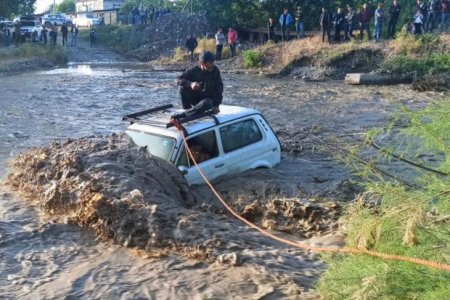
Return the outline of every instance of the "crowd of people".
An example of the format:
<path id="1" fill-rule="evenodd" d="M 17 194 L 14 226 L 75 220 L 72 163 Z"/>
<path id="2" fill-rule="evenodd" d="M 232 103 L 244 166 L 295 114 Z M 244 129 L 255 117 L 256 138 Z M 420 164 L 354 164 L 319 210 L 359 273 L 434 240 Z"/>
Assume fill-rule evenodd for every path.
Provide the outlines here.
<path id="1" fill-rule="evenodd" d="M 34 30 L 30 33 L 24 34 L 20 32 L 20 22 L 16 22 L 16 23 L 12 29 L 6 26 L 3 29 L 3 34 L 4 38 L 5 46 L 9 46 L 11 39 L 17 45 L 28 41 L 32 43 L 39 43 L 45 45 L 49 44 L 52 45 L 56 45 L 58 36 L 58 26 L 55 24 L 48 28 L 44 25 L 41 26 L 40 30 Z M 77 41 L 79 30 L 77 25 L 73 25 L 69 28 L 65 23 L 60 26 L 59 31 L 62 37 L 62 46 L 67 47 L 69 46 L 68 40 L 69 32 L 71 37 L 70 43 L 70 47 L 77 48 Z M 91 31 L 95 31 L 92 27 Z"/>
<path id="2" fill-rule="evenodd" d="M 142 8 L 134 7 L 131 11 L 131 22 L 133 26 L 139 25 L 140 24 L 145 25 L 143 24 L 148 24 L 155 21 L 159 18 L 163 16 L 163 15 L 171 12 L 169 8 L 162 8 L 151 6 L 149 7 L 140 7 Z"/>
<path id="3" fill-rule="evenodd" d="M 370 8 L 368 4 L 364 4 L 360 9 L 356 10 L 348 4 L 345 11 L 341 6 L 334 12 L 330 12 L 327 7 L 323 7 L 319 19 L 323 42 L 338 42 L 352 38 L 358 38 L 362 40 L 365 33 L 368 39 L 372 40 L 371 30 L 372 20 L 374 20 L 374 38 L 377 42 L 382 38 L 382 34 L 386 19 L 388 21 L 387 34 L 387 38 L 394 38 L 396 34 L 399 19 L 402 8 L 397 0 L 393 0 L 390 6 L 389 10 L 385 11 L 384 4 L 380 2 L 374 10 Z M 450 15 L 450 0 L 429 0 L 426 2 L 422 0 L 417 0 L 414 10 L 412 11 L 410 20 L 406 25 L 406 30 L 411 33 L 420 34 L 427 32 L 432 32 L 438 28 L 441 32 L 447 31 L 449 27 Z M 286 7 L 278 19 L 280 28 L 281 41 L 289 41 L 291 25 L 295 23 L 295 28 L 298 38 L 304 37 L 304 15 L 301 7 L 297 7 L 294 17 L 294 19 Z M 275 40 L 275 32 L 277 25 L 271 17 L 267 26 L 269 40 Z M 359 33 L 358 37 L 354 35 L 354 30 Z"/>

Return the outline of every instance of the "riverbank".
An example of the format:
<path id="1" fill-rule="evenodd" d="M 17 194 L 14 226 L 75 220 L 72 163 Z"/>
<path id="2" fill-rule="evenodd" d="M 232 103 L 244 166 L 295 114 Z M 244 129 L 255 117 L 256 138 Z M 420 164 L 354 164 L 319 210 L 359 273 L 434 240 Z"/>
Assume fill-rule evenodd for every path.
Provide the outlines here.
<path id="1" fill-rule="evenodd" d="M 0 48 L 0 74 L 8 74 L 25 72 L 52 68 L 58 65 L 63 65 L 67 62 L 68 56 L 65 50 L 60 46 L 55 46 L 27 43 L 29 44 L 23 44 L 18 47 L 12 46 Z"/>

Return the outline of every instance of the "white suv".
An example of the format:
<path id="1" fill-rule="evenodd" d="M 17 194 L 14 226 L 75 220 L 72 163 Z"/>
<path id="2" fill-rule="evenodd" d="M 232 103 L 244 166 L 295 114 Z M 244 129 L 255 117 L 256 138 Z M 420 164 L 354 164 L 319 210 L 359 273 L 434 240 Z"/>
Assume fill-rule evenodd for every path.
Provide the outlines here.
<path id="1" fill-rule="evenodd" d="M 23 39 L 24 38 L 31 38 L 33 31 L 36 31 L 37 37 L 39 37 L 41 33 L 42 28 L 40 22 L 36 20 L 21 20 L 20 23 L 20 33 Z"/>
<path id="2" fill-rule="evenodd" d="M 212 180 L 223 175 L 236 174 L 250 169 L 263 168 L 271 168 L 280 162 L 281 154 L 281 146 L 275 134 L 261 113 L 253 109 L 234 106 L 221 105 L 219 114 L 215 115 L 207 114 L 197 118 L 181 120 L 189 146 L 199 166 L 208 179 Z M 150 154 L 168 161 L 176 166 L 184 175 L 189 185 L 204 183 L 203 179 L 187 154 L 185 149 L 181 132 L 170 124 L 170 116 L 177 112 L 172 109 L 172 105 L 168 105 L 125 116 L 124 120 L 130 121 L 131 125 L 125 131 L 138 146 L 146 147 Z"/>

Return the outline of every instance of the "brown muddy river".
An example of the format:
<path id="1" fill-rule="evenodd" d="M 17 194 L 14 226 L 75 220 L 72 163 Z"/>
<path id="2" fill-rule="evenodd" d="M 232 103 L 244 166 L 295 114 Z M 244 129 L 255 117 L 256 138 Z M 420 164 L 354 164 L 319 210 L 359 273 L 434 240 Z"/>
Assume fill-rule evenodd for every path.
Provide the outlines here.
<path id="1" fill-rule="evenodd" d="M 316 255 L 287 247 L 262 237 L 226 215 L 220 214 L 218 229 L 231 237 L 228 243 L 233 244 L 232 236 L 238 236 L 234 253 L 244 258 L 244 262 L 236 266 L 221 262 L 208 263 L 170 254 L 163 257 L 156 257 L 106 241 L 98 241 L 92 232 L 56 220 L 3 186 L 0 190 L 0 293 L 4 299 L 196 299 L 302 299 L 315 298 L 314 286 L 325 266 Z M 343 166 L 326 153 L 320 152 L 303 133 L 301 129 L 312 129 L 321 137 L 348 133 L 359 134 L 375 127 L 384 127 L 399 104 L 420 107 L 442 96 L 437 93 L 415 93 L 409 86 L 373 87 L 346 86 L 341 82 L 307 83 L 290 79 L 270 79 L 241 75 L 223 74 L 225 88 L 224 103 L 252 107 L 261 110 L 281 139 L 283 150 L 282 164 L 271 170 L 259 170 L 217 181 L 218 189 L 230 199 L 250 197 L 264 200 L 283 197 L 305 202 L 323 199 L 341 202 L 351 200 L 352 190 L 345 184 L 349 176 Z M 147 71 L 142 64 L 105 64 L 96 65 L 76 64 L 60 69 L 0 77 L 0 177 L 5 178 L 8 172 L 7 162 L 22 151 L 52 142 L 93 135 L 106 135 L 122 132 L 126 126 L 121 120 L 122 115 L 155 106 L 170 103 L 180 106 L 174 81 L 178 73 Z M 307 242 L 319 245 L 335 245 L 340 239 L 324 233 L 322 237 L 316 236 Z M 206 202 L 217 204 L 205 186 L 195 187 L 193 193 Z"/>

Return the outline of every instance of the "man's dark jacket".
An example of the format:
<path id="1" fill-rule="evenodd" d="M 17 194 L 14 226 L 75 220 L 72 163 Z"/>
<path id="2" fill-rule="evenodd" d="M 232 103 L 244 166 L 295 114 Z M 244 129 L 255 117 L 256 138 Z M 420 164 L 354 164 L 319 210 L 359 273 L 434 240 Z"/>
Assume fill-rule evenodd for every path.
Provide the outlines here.
<path id="1" fill-rule="evenodd" d="M 393 5 L 391 6 L 389 12 L 391 20 L 392 19 L 398 19 L 400 14 L 401 7 L 398 3 L 397 5 Z"/>
<path id="2" fill-rule="evenodd" d="M 194 38 L 192 37 L 188 39 L 187 40 L 185 44 L 185 48 L 191 50 L 195 49 L 198 45 L 197 40 Z"/>
<path id="3" fill-rule="evenodd" d="M 327 27 L 331 25 L 332 21 L 331 15 L 327 12 L 322 12 L 320 16 L 320 25 L 323 27 Z"/>
<path id="4" fill-rule="evenodd" d="M 183 73 L 178 78 L 178 85 L 184 88 L 189 89 L 192 82 L 197 82 L 201 83 L 202 87 L 201 91 L 191 91 L 195 94 L 198 94 L 198 99 L 211 98 L 213 101 L 215 107 L 219 106 L 222 102 L 223 84 L 220 73 L 219 69 L 215 66 L 211 72 L 201 69 L 200 66 L 194 66 Z"/>

